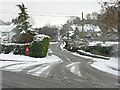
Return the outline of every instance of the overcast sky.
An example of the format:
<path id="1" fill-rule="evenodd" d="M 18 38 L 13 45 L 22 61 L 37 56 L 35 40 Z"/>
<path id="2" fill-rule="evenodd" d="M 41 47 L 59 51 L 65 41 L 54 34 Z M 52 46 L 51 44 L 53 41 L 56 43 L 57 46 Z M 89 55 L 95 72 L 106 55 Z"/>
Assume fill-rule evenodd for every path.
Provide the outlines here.
<path id="1" fill-rule="evenodd" d="M 31 16 L 32 20 L 31 20 L 33 24 L 34 27 L 41 27 L 47 24 L 56 25 L 60 25 L 65 23 L 68 18 L 69 20 L 70 16 L 77 16 L 81 17 L 81 12 L 85 13 L 84 14 L 84 17 L 87 13 L 91 13 L 95 11 L 98 12 L 100 11 L 100 5 L 99 5 L 97 0 L 63 0 L 65 1 L 59 0 L 49 0 L 49 3 L 48 0 L 44 0 L 44 3 L 43 0 L 24 0 L 24 2 L 25 6 L 29 9 L 27 9 L 29 15 Z M 18 6 L 17 8 L 16 5 L 21 3 L 22 1 L 23 3 L 23 0 L 1 0 L 0 3 L 0 20 L 9 21 L 10 21 L 14 18 L 17 17 L 17 13 L 19 12 Z"/>

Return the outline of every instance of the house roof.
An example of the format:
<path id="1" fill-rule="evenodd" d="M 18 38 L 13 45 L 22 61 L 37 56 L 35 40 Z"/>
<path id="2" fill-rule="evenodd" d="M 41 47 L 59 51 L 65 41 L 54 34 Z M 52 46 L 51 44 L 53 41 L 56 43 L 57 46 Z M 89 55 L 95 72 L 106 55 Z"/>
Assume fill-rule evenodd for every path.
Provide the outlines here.
<path id="1" fill-rule="evenodd" d="M 0 40 L 2 37 L 2 33 L 0 33 Z"/>
<path id="2" fill-rule="evenodd" d="M 97 26 L 90 24 L 85 24 L 84 26 L 84 30 L 85 32 L 93 30 L 93 27 L 95 32 L 101 31 L 100 30 L 99 26 Z M 77 25 L 73 25 L 71 26 L 74 31 L 76 28 L 76 26 L 81 33 L 82 29 L 82 26 Z"/>
<path id="3" fill-rule="evenodd" d="M 66 36 L 64 36 L 63 39 L 68 39 L 68 37 Z"/>
<path id="4" fill-rule="evenodd" d="M 10 25 L 0 25 L 0 32 L 9 32 L 13 30 L 16 26 L 17 25 L 12 24 Z"/>
<path id="5" fill-rule="evenodd" d="M 69 36 L 72 36 L 74 33 L 74 31 L 69 31 Z"/>

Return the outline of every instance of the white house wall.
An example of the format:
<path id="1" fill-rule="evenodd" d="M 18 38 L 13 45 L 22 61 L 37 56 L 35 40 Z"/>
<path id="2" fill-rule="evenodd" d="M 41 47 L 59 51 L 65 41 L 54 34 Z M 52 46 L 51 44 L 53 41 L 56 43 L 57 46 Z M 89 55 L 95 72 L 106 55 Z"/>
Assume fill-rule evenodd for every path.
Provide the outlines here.
<path id="1" fill-rule="evenodd" d="M 9 41 L 8 40 L 8 38 L 10 42 L 12 38 L 12 36 L 15 34 L 11 31 L 17 26 L 13 24 L 10 25 L 0 25 L 0 37 L 1 39 L 2 37 L 1 42 L 5 40 Z M 6 35 L 3 34 L 7 33 L 6 34 Z M 8 34 L 9 32 L 9 36 Z"/>

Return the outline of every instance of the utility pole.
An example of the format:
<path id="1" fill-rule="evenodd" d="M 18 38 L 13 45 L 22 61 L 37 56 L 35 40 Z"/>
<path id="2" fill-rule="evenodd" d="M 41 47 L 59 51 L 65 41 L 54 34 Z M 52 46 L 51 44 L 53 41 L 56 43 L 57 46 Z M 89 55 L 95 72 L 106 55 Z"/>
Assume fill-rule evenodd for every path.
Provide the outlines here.
<path id="1" fill-rule="evenodd" d="M 84 27 L 83 16 L 83 11 L 82 13 L 82 28 L 83 40 L 83 46 L 84 44 Z"/>
<path id="2" fill-rule="evenodd" d="M 10 36 L 8 31 L 8 44 L 10 41 Z"/>
<path id="3" fill-rule="evenodd" d="M 69 33 L 70 29 L 70 21 L 68 24 L 68 34 L 67 32 L 68 36 L 68 40 L 70 40 L 69 34 L 71 33 Z"/>

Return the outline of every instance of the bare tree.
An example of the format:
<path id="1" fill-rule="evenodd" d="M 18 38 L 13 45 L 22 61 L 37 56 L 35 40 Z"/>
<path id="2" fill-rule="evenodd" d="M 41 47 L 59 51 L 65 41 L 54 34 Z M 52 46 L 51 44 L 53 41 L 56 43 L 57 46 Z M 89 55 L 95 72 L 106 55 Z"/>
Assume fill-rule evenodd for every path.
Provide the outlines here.
<path id="1" fill-rule="evenodd" d="M 96 20 L 98 15 L 98 13 L 96 12 L 92 12 L 91 15 L 91 19 L 92 19 Z"/>
<path id="2" fill-rule="evenodd" d="M 109 35 L 110 33 L 113 34 L 115 33 L 115 29 L 118 30 L 118 26 L 117 28 L 118 24 L 118 0 L 110 0 L 107 2 L 106 2 L 102 0 L 100 2 L 99 0 L 99 4 L 101 5 L 102 11 L 101 9 L 101 14 L 98 15 L 98 19 L 100 23 L 99 26 L 101 29 L 101 33 L 103 36 L 102 35 L 103 39 L 104 44 L 105 43 L 105 39 L 108 33 Z"/>
<path id="3" fill-rule="evenodd" d="M 86 16 L 87 20 L 90 20 L 91 18 L 91 16 L 89 12 Z"/>

